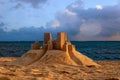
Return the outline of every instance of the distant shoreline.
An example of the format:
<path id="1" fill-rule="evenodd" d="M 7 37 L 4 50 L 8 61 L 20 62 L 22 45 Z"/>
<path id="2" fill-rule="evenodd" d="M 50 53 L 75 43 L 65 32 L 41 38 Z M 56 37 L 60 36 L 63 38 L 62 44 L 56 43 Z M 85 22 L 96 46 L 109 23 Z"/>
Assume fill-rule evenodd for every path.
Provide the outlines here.
<path id="1" fill-rule="evenodd" d="M 70 41 L 73 42 L 120 42 L 120 41 Z M 1 42 L 34 42 L 34 40 L 32 41 L 0 41 Z M 44 42 L 41 40 L 39 40 L 39 42 Z"/>

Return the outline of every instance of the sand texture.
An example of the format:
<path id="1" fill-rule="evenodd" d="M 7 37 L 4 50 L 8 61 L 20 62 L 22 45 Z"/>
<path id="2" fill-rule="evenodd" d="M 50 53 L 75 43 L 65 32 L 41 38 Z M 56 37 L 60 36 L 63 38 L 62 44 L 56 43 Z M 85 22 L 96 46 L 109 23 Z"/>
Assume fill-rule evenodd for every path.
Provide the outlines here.
<path id="1" fill-rule="evenodd" d="M 52 64 L 39 64 L 39 65 L 34 67 L 28 66 L 24 66 L 10 65 L 6 65 L 2 63 L 9 62 L 10 62 L 16 59 L 17 61 L 18 57 L 16 58 L 5 58 L 1 57 L 0 60 L 0 80 L 120 80 L 120 61 L 94 61 L 97 63 L 103 66 L 98 68 L 92 67 L 86 67 L 81 65 L 77 66 L 73 65 L 55 64 L 51 65 Z"/>
<path id="2" fill-rule="evenodd" d="M 101 66 L 99 65 L 93 61 L 93 60 L 82 54 L 76 51 L 74 52 L 67 53 L 63 51 L 59 50 L 49 50 L 46 52 L 45 52 L 42 50 L 31 50 L 29 51 L 23 55 L 23 56 L 18 59 L 11 62 L 8 64 L 15 65 L 23 65 L 21 66 L 26 65 L 24 66 L 30 65 L 37 66 L 43 64 L 57 64 L 55 63 L 60 64 L 70 65 L 74 65 L 78 66 L 76 65 L 91 66 L 97 67 Z"/>

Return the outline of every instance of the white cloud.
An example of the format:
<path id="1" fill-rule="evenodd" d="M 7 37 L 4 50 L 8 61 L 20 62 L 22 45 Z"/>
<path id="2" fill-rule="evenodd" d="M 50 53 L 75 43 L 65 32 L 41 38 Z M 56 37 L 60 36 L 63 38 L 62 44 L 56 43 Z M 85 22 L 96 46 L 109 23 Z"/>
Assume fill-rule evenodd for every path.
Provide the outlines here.
<path id="1" fill-rule="evenodd" d="M 70 15 L 74 15 L 72 16 L 78 15 L 76 13 L 71 11 L 67 9 L 65 9 L 64 12 Z"/>
<path id="2" fill-rule="evenodd" d="M 103 6 L 101 5 L 96 5 L 96 9 L 98 10 L 102 10 L 103 8 Z"/>

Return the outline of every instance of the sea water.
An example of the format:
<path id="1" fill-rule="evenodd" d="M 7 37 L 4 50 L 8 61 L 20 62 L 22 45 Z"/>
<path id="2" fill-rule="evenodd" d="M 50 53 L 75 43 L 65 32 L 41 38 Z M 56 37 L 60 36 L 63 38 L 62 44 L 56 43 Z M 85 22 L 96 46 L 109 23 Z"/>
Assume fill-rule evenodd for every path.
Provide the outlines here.
<path id="1" fill-rule="evenodd" d="M 76 46 L 76 50 L 83 54 L 84 54 L 89 57 L 95 60 L 120 60 L 120 41 L 71 41 L 72 44 Z M 15 56 L 15 57 L 17 56 L 21 56 L 30 49 L 30 45 L 35 42 L 31 41 L 16 41 L 12 42 L 14 41 L 8 42 L 9 41 L 5 42 L 1 41 L 0 44 L 0 56 L 8 57 Z M 40 45 L 44 44 L 43 43 L 43 41 L 40 41 Z"/>

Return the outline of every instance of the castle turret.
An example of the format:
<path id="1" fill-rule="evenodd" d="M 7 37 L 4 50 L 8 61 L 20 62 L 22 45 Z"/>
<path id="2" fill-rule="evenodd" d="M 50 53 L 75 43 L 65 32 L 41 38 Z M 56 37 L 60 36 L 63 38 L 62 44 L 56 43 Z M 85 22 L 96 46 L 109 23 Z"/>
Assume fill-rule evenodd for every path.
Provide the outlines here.
<path id="1" fill-rule="evenodd" d="M 60 32 L 57 34 L 57 38 L 54 42 L 54 48 L 60 50 L 62 50 L 66 40 L 67 40 L 66 37 L 66 33 L 64 32 Z"/>
<path id="2" fill-rule="evenodd" d="M 31 43 L 31 48 L 29 49 L 35 50 L 40 48 L 39 45 L 39 41 L 37 39 L 32 45 Z"/>
<path id="3" fill-rule="evenodd" d="M 44 45 L 48 44 L 47 45 L 48 49 L 49 50 L 53 49 L 52 37 L 50 33 L 44 33 Z"/>

